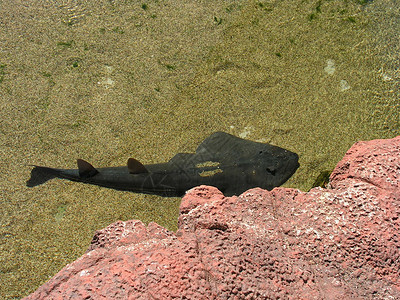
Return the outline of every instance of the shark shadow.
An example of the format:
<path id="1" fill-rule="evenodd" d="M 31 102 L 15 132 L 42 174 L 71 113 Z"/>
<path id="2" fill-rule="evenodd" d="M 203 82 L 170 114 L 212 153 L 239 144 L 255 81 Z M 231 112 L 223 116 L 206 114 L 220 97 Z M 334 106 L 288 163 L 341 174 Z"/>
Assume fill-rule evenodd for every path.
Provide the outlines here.
<path id="1" fill-rule="evenodd" d="M 166 163 L 144 165 L 135 159 L 129 158 L 126 166 L 102 168 L 95 168 L 89 163 L 81 159 L 77 160 L 78 169 L 58 169 L 40 166 L 34 166 L 31 172 L 31 177 L 26 183 L 28 187 L 33 187 L 44 183 L 53 178 L 60 178 L 92 184 L 115 189 L 150 194 L 154 194 L 167 197 L 176 196 L 182 196 L 187 190 L 200 185 L 208 185 L 216 187 L 227 196 L 238 195 L 251 188 L 258 187 L 269 190 L 281 185 L 293 175 L 299 166 L 297 154 L 276 146 L 242 139 L 223 132 L 215 132 L 205 139 L 198 147 L 195 153 L 178 153 Z"/>

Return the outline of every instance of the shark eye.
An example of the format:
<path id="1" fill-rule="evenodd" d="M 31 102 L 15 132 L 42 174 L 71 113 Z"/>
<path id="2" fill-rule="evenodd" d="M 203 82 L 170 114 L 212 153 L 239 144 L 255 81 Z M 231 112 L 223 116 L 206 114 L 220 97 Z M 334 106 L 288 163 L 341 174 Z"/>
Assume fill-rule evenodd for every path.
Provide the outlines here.
<path id="1" fill-rule="evenodd" d="M 276 171 L 276 169 L 272 168 L 274 169 L 270 168 L 266 168 L 266 171 L 273 175 L 275 175 Z"/>

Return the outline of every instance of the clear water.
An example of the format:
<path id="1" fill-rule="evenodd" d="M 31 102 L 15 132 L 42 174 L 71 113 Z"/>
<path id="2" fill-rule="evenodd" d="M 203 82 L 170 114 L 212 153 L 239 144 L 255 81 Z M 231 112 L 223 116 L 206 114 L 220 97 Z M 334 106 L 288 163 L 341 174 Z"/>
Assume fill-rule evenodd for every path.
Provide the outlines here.
<path id="1" fill-rule="evenodd" d="M 33 291 L 66 265 L 84 253 L 95 231 L 119 220 L 139 219 L 146 223 L 154 221 L 172 230 L 176 229 L 180 199 L 134 194 L 57 180 L 33 189 L 25 187 L 32 164 L 60 167 L 75 167 L 76 158 L 86 159 L 97 167 L 125 164 L 129 156 L 146 163 L 165 162 L 178 152 L 192 152 L 201 141 L 212 132 L 220 130 L 253 140 L 268 142 L 299 153 L 301 167 L 285 186 L 307 191 L 321 172 L 332 169 L 352 144 L 359 140 L 394 137 L 399 134 L 399 11 L 392 1 L 372 1 L 364 5 L 356 1 L 148 1 L 69 1 L 2 1 L 1 6 L 0 33 L 0 170 L 2 175 L 0 201 L 1 212 L 0 241 L 0 295 L 2 299 L 17 299 Z"/>

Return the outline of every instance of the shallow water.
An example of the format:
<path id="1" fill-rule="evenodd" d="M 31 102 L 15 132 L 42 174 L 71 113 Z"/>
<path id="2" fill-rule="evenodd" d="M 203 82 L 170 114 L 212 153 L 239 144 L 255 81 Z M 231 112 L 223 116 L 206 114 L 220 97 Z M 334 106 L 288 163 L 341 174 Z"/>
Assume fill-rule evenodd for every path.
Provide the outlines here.
<path id="1" fill-rule="evenodd" d="M 125 164 L 128 157 L 133 157 L 146 164 L 167 161 L 178 152 L 193 152 L 198 144 L 211 133 L 220 130 L 253 140 L 268 142 L 298 153 L 301 167 L 285 185 L 307 191 L 321 172 L 332 169 L 352 144 L 359 140 L 394 137 L 399 134 L 399 48 L 399 8 L 389 1 L 374 1 L 364 5 L 355 1 L 205 1 L 69 1 L 51 3 L 43 1 L 2 1 L 0 28 L 0 87 L 1 173 L 0 282 L 0 297 L 6 299 L 17 299 L 33 291 L 63 267 L 84 253 L 95 231 L 119 220 L 139 219 L 146 223 L 153 221 L 176 231 L 180 199 L 136 194 L 59 180 L 31 189 L 25 186 L 32 164 L 73 168 L 77 158 L 83 158 L 97 167 Z"/>

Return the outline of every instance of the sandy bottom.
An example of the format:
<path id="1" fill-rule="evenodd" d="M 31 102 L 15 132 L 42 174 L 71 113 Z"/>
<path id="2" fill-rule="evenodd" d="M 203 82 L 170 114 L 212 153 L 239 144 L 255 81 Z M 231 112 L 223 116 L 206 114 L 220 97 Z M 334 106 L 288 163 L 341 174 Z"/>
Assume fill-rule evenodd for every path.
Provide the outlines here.
<path id="1" fill-rule="evenodd" d="M 220 130 L 253 140 L 268 142 L 299 153 L 301 168 L 284 186 L 308 190 L 321 172 L 332 169 L 352 144 L 359 140 L 394 137 L 399 134 L 399 36 L 398 7 L 386 0 L 369 2 L 365 6 L 356 1 L 180 1 L 71 1 L 51 5 L 44 1 L 2 2 L 2 18 L 0 24 L 0 140 L 1 162 L 0 293 L 1 299 L 18 299 L 35 290 L 64 266 L 84 253 L 95 231 L 117 220 L 139 219 L 146 223 L 153 221 L 176 231 L 180 199 L 135 194 L 55 179 L 34 189 L 24 186 L 33 164 L 73 169 L 77 158 L 85 159 L 97 167 L 124 165 L 130 156 L 146 164 L 166 161 L 179 152 L 193 152 L 198 144 L 211 133 Z"/>

